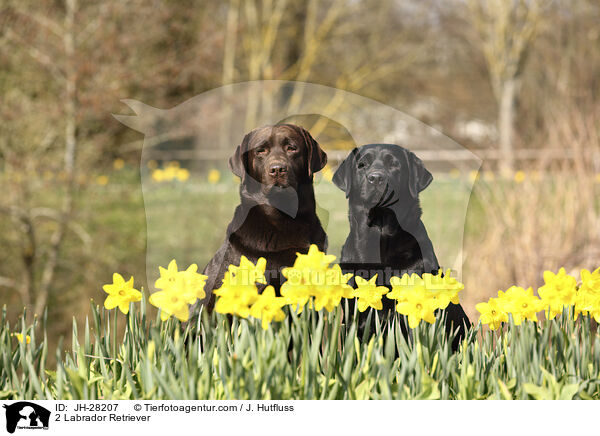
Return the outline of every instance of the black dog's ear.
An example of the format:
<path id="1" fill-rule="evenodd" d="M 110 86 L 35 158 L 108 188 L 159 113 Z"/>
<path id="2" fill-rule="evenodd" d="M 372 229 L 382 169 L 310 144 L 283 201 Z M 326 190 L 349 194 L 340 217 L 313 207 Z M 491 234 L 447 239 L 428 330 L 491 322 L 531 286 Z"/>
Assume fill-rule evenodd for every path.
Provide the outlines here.
<path id="1" fill-rule="evenodd" d="M 346 193 L 347 198 L 352 184 L 352 174 L 356 171 L 355 166 L 355 157 L 357 149 L 355 148 L 341 163 L 337 169 L 333 176 L 332 181 L 336 186 Z"/>
<path id="2" fill-rule="evenodd" d="M 228 163 L 229 167 L 233 174 L 237 176 L 244 182 L 247 171 L 247 155 L 249 143 L 254 131 L 252 131 L 245 135 L 242 142 L 236 149 L 233 155 L 229 159 Z"/>
<path id="3" fill-rule="evenodd" d="M 420 159 L 413 153 L 407 150 L 406 155 L 408 163 L 408 176 L 409 192 L 413 198 L 417 198 L 418 194 L 430 185 L 433 180 L 433 176 L 425 167 L 421 159 Z"/>
<path id="4" fill-rule="evenodd" d="M 299 126 L 295 126 L 303 138 L 307 149 L 308 163 L 307 161 L 308 171 L 308 176 L 311 177 L 315 173 L 323 169 L 327 162 L 327 157 L 326 153 L 322 150 L 320 146 L 307 130 Z"/>

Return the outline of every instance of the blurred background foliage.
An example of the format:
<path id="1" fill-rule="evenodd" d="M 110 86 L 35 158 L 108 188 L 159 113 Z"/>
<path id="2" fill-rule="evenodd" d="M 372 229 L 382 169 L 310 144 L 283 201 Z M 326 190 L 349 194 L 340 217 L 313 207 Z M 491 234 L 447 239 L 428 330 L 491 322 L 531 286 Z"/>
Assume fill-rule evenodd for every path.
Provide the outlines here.
<path id="1" fill-rule="evenodd" d="M 82 319 L 87 313 L 89 297 L 102 300 L 101 284 L 109 282 L 113 271 L 135 276 L 137 285 L 145 287 L 146 225 L 139 173 L 143 136 L 119 123 L 110 114 L 123 112 L 122 98 L 133 98 L 159 108 L 171 108 L 200 93 L 225 84 L 263 79 L 308 81 L 350 91 L 397 108 L 445 134 L 483 158 L 483 173 L 475 174 L 448 174 L 449 189 L 454 178 L 476 178 L 465 230 L 464 259 L 465 307 L 474 320 L 474 304 L 511 285 L 539 286 L 543 269 L 600 267 L 600 227 L 598 193 L 600 186 L 600 4 L 595 0 L 231 0 L 220 2 L 201 0 L 34 0 L 0 0 L 0 300 L 16 318 L 24 305 L 40 315 L 47 306 L 53 336 L 69 332 L 72 315 Z M 224 200 L 194 227 L 202 211 L 193 210 L 181 223 L 206 233 L 209 248 L 220 242 L 236 201 L 235 185 L 223 159 L 209 163 L 220 176 L 202 181 L 213 197 Z M 346 215 L 344 197 L 332 185 L 321 184 L 322 201 L 339 201 L 338 212 L 329 219 L 335 247 L 342 241 Z M 354 145 L 340 126 L 324 121 L 314 133 L 327 149 L 348 149 Z M 436 210 L 441 200 L 424 198 L 425 220 L 443 221 L 443 211 Z M 211 247 L 202 259 L 185 259 L 203 266 L 210 255 Z M 296 104 L 291 92 L 288 105 Z M 304 127 L 316 127 L 317 119 Z"/>

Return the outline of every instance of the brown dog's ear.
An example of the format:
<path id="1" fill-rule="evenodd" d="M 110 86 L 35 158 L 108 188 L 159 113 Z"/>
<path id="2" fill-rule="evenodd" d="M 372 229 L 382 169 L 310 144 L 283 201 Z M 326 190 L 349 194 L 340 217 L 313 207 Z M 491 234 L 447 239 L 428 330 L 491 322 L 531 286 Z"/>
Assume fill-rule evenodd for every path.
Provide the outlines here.
<path id="1" fill-rule="evenodd" d="M 417 198 L 419 193 L 429 186 L 433 179 L 432 175 L 425 167 L 421 159 L 418 158 L 413 152 L 406 150 L 406 155 L 408 163 L 408 176 L 409 192 L 413 198 Z"/>
<path id="2" fill-rule="evenodd" d="M 355 166 L 357 149 L 356 147 L 341 163 L 337 169 L 333 176 L 332 181 L 336 186 L 346 193 L 347 198 L 352 184 L 352 176 L 356 170 Z"/>
<path id="3" fill-rule="evenodd" d="M 307 130 L 299 126 L 295 126 L 303 138 L 307 148 L 308 164 L 308 176 L 311 177 L 315 173 L 323 169 L 327 162 L 327 157 L 326 153 L 322 150 L 320 146 Z"/>
<path id="4" fill-rule="evenodd" d="M 233 174 L 237 176 L 244 182 L 247 171 L 247 155 L 249 143 L 253 135 L 254 131 L 252 131 L 247 134 L 244 137 L 241 144 L 237 147 L 233 155 L 229 159 L 228 163 L 229 167 Z"/>

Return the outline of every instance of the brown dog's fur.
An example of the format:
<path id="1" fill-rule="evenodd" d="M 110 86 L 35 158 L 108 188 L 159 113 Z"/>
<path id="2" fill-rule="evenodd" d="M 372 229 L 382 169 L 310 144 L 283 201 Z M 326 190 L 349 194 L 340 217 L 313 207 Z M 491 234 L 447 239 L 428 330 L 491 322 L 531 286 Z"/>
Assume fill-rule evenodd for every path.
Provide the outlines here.
<path id="1" fill-rule="evenodd" d="M 306 253 L 311 244 L 316 244 L 320 250 L 325 251 L 327 244 L 326 235 L 316 214 L 312 175 L 323 168 L 327 161 L 327 156 L 310 134 L 303 128 L 292 124 L 281 124 L 258 128 L 247 134 L 229 161 L 230 170 L 241 179 L 240 190 L 241 204 L 236 208 L 234 216 L 227 229 L 225 241 L 204 269 L 204 274 L 208 276 L 205 287 L 206 297 L 202 303 L 212 310 L 214 303 L 213 291 L 221 286 L 224 274 L 230 264 L 239 264 L 242 254 L 255 263 L 261 256 L 267 260 L 266 273 L 267 282 L 278 291 L 281 283 L 280 269 L 294 264 L 297 252 Z"/>

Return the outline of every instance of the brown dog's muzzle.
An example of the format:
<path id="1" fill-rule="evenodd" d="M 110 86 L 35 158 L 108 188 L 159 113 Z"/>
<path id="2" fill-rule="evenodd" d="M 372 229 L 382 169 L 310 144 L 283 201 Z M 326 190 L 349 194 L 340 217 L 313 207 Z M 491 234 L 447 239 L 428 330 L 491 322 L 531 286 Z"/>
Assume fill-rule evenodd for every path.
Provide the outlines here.
<path id="1" fill-rule="evenodd" d="M 276 163 L 269 166 L 269 176 L 274 177 L 286 176 L 288 171 L 288 167 L 286 164 L 282 163 Z"/>
<path id="2" fill-rule="evenodd" d="M 266 168 L 267 178 L 268 182 L 278 186 L 288 186 L 289 182 L 289 165 L 286 161 L 278 159 L 267 162 Z"/>

